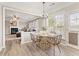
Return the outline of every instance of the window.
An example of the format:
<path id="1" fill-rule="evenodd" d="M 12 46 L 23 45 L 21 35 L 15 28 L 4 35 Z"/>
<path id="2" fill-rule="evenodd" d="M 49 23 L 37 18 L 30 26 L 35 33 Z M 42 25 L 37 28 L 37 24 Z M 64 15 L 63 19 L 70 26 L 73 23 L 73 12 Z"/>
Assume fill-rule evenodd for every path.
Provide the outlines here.
<path id="1" fill-rule="evenodd" d="M 50 13 L 48 16 L 47 22 L 47 26 L 48 28 L 47 29 L 49 32 L 54 31 L 55 22 L 54 18 Z"/>
<path id="2" fill-rule="evenodd" d="M 54 27 L 55 23 L 55 21 L 53 17 L 49 16 L 48 19 L 48 27 Z"/>
<path id="3" fill-rule="evenodd" d="M 64 22 L 64 15 L 62 14 L 58 15 L 56 15 L 55 18 L 55 31 L 60 34 L 62 34 L 63 38 L 65 33 L 64 27 L 65 29 Z"/>
<path id="4" fill-rule="evenodd" d="M 58 31 L 63 31 L 64 27 L 64 15 L 58 15 L 56 16 L 55 17 L 55 26 Z"/>
<path id="5" fill-rule="evenodd" d="M 48 19 L 48 26 L 50 27 L 54 27 L 55 25 L 58 29 L 58 27 L 63 27 L 64 25 L 64 15 L 56 15 L 55 17 L 49 16 Z"/>
<path id="6" fill-rule="evenodd" d="M 49 29 L 47 30 L 51 31 L 55 31 L 57 33 L 62 35 L 64 39 L 65 35 L 65 31 L 64 20 L 64 14 L 58 14 L 60 15 L 52 16 L 54 17 L 50 16 L 48 18 L 48 25 Z"/>
<path id="7" fill-rule="evenodd" d="M 55 16 L 55 18 L 56 25 L 59 29 L 61 26 L 61 29 L 64 25 L 64 15 L 59 15 Z"/>
<path id="8" fill-rule="evenodd" d="M 75 14 L 70 15 L 70 25 L 73 26 L 78 26 L 79 24 L 79 13 L 75 13 Z"/>
<path id="9" fill-rule="evenodd" d="M 69 29 L 72 30 L 79 30 L 79 13 L 75 13 L 70 15 L 70 19 L 69 24 L 70 24 L 69 27 L 70 25 Z"/>

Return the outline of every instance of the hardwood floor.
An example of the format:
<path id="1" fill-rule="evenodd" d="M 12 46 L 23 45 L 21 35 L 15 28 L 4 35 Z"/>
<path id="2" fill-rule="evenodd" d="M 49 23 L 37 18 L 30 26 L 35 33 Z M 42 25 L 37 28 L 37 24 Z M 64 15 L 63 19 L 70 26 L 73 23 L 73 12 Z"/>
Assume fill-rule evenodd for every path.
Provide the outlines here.
<path id="1" fill-rule="evenodd" d="M 0 54 L 2 56 L 54 56 L 54 46 L 53 46 L 47 50 L 42 50 L 34 45 L 35 44 L 31 42 L 27 43 L 21 45 L 20 42 L 20 40 L 19 39 L 15 39 L 13 40 L 6 40 L 6 48 L 1 51 Z M 58 56 L 79 56 L 79 50 L 71 47 L 67 46 L 60 45 L 62 53 L 59 53 L 59 51 L 57 47 L 55 47 L 55 55 Z"/>

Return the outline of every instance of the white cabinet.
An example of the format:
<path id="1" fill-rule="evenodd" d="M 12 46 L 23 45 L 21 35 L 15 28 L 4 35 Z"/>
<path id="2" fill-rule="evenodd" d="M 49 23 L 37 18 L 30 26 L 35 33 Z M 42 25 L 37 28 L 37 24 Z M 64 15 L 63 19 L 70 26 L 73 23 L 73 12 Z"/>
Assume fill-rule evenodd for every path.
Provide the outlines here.
<path id="1" fill-rule="evenodd" d="M 21 44 L 27 43 L 32 41 L 31 40 L 30 32 L 23 32 L 22 30 L 21 35 Z"/>

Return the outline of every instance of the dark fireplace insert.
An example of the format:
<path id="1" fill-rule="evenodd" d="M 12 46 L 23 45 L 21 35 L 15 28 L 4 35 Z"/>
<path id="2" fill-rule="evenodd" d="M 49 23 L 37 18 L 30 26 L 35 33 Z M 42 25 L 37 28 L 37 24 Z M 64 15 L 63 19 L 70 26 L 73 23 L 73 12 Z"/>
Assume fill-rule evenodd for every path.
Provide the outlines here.
<path id="1" fill-rule="evenodd" d="M 16 34 L 18 32 L 18 28 L 11 28 L 11 34 Z"/>

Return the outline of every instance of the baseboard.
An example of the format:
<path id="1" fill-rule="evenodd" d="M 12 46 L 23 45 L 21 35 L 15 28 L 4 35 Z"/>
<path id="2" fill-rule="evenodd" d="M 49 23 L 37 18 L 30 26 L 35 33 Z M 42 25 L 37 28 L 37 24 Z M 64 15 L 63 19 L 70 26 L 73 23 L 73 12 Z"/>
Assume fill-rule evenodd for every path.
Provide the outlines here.
<path id="1" fill-rule="evenodd" d="M 0 48 L 0 51 L 2 51 L 2 48 Z"/>
<path id="2" fill-rule="evenodd" d="M 68 44 L 68 46 L 78 49 L 79 49 L 79 47 L 71 44 Z"/>
<path id="3" fill-rule="evenodd" d="M 20 43 L 23 44 L 32 42 L 30 39 L 30 41 L 22 42 Z"/>
<path id="4" fill-rule="evenodd" d="M 67 44 L 61 43 L 61 45 L 66 46 L 67 46 Z"/>

